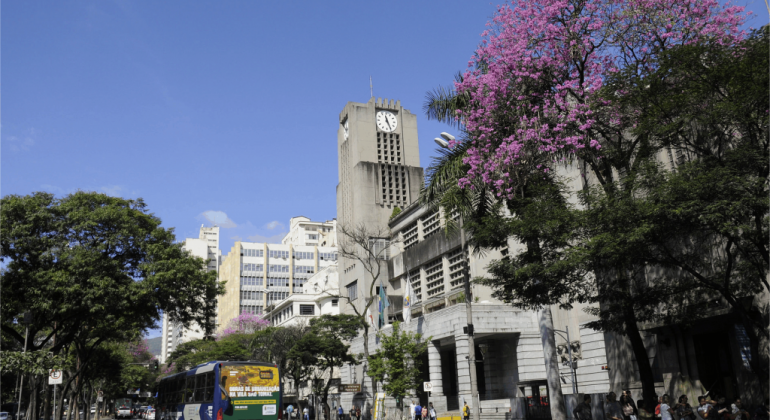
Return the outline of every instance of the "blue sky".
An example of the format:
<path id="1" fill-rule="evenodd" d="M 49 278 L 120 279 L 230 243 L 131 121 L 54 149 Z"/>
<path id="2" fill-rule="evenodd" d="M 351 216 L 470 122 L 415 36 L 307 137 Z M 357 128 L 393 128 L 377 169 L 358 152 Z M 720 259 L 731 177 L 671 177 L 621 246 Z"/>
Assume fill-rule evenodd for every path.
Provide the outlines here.
<path id="1" fill-rule="evenodd" d="M 142 197 L 166 227 L 175 227 L 178 238 L 197 237 L 199 225 L 220 221 L 223 253 L 227 253 L 235 240 L 278 241 L 286 231 L 289 218 L 300 214 L 319 221 L 336 217 L 337 154 L 336 137 L 338 114 L 348 101 L 366 102 L 369 98 L 369 76 L 373 78 L 375 96 L 401 100 L 402 105 L 418 115 L 421 163 L 427 167 L 434 149 L 432 138 L 448 127 L 425 119 L 422 109 L 425 91 L 451 82 L 456 71 L 464 69 L 497 2 L 451 1 L 318 1 L 314 2 L 244 1 L 73 1 L 6 1 L 2 3 L 2 133 L 0 194 L 5 195 L 47 191 L 61 195 L 81 189 L 132 198 Z M 753 27 L 768 22 L 763 0 L 737 1 L 760 15 Z"/>

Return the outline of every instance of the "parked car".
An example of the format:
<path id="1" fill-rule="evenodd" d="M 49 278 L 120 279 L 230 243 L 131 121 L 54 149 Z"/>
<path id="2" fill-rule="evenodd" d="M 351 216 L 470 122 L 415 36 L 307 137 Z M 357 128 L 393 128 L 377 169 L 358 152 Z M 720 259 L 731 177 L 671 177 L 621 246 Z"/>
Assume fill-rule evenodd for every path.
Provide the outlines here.
<path id="1" fill-rule="evenodd" d="M 154 409 L 149 409 L 146 414 L 145 420 L 155 420 L 155 416 L 156 410 Z"/>
<path id="2" fill-rule="evenodd" d="M 122 406 L 118 409 L 117 414 L 117 418 L 122 419 L 129 419 L 133 418 L 133 412 L 130 407 L 124 406 Z"/>
<path id="3" fill-rule="evenodd" d="M 9 413 L 7 412 L 0 412 L 0 420 L 8 420 L 9 418 Z"/>

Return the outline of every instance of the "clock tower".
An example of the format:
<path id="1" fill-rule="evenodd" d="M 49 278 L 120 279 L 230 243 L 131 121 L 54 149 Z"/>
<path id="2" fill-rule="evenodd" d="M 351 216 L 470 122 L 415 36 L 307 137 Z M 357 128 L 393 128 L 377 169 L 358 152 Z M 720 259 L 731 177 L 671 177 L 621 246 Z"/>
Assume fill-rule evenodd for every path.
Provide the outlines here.
<path id="1" fill-rule="evenodd" d="M 403 209 L 418 199 L 420 189 L 423 184 L 423 170 L 420 166 L 416 115 L 401 106 L 400 101 L 372 98 L 366 103 L 349 102 L 339 115 L 338 130 L 338 156 L 339 182 L 337 188 L 337 219 L 341 229 L 354 229 L 364 225 L 370 232 L 388 232 L 388 222 L 396 206 Z M 358 296 L 350 298 L 353 304 L 362 304 L 368 296 L 372 280 L 362 267 L 356 267 L 355 262 L 339 257 L 340 293 L 345 296 L 352 292 Z M 388 285 L 388 270 L 386 266 L 381 277 L 383 284 Z M 339 242 L 345 241 L 344 235 L 340 234 Z M 342 312 L 351 312 L 343 305 Z"/>
<path id="2" fill-rule="evenodd" d="M 340 225 L 353 227 L 363 224 L 370 227 L 387 229 L 387 223 L 395 207 L 404 208 L 417 199 L 423 180 L 423 170 L 419 165 L 419 154 L 416 115 L 401 106 L 400 101 L 373 98 L 367 103 L 349 102 L 340 113 L 338 134 L 339 182 L 337 189 L 337 218 Z"/>

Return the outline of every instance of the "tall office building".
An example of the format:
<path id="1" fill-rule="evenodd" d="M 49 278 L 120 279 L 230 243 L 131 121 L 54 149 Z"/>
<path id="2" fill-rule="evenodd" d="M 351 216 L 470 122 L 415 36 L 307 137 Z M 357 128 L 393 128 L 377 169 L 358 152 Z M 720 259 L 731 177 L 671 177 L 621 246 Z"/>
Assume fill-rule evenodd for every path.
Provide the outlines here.
<path id="1" fill-rule="evenodd" d="M 339 182 L 337 189 L 337 219 L 341 229 L 356 229 L 364 225 L 370 232 L 387 232 L 389 219 L 395 207 L 404 208 L 417 199 L 423 180 L 423 170 L 420 166 L 416 115 L 401 106 L 400 101 L 372 98 L 366 103 L 349 102 L 340 113 L 338 134 Z M 341 294 L 349 296 L 351 304 L 360 305 L 367 299 L 371 279 L 361 265 L 340 257 L 339 265 Z M 371 239 L 386 249 L 389 245 L 388 237 Z M 341 309 L 342 313 L 353 313 L 345 300 Z M 338 237 L 341 243 L 346 240 L 341 232 Z M 386 273 L 382 280 L 387 282 Z"/>
<path id="2" fill-rule="evenodd" d="M 207 260 L 207 271 L 218 271 L 220 258 L 219 242 L 220 234 L 218 226 L 206 227 L 202 225 L 199 234 L 199 238 L 186 238 L 183 248 L 188 251 L 194 256 Z M 166 358 L 174 351 L 179 344 L 192 340 L 203 338 L 204 331 L 199 325 L 193 325 L 189 328 L 184 328 L 181 324 L 170 321 L 164 313 L 162 327 L 162 344 L 160 362 L 165 363 Z"/>
<path id="3" fill-rule="evenodd" d="M 226 293 L 218 298 L 217 322 L 219 331 L 225 328 L 230 320 L 245 312 L 263 315 L 269 312 L 278 304 L 294 294 L 302 294 L 305 282 L 316 273 L 337 262 L 337 248 L 333 246 L 318 246 L 319 242 L 324 243 L 337 236 L 334 221 L 314 222 L 304 217 L 297 217 L 292 219 L 290 232 L 285 237 L 281 244 L 274 244 L 236 241 L 229 254 L 223 258 L 219 273 L 219 280 L 226 282 Z"/>

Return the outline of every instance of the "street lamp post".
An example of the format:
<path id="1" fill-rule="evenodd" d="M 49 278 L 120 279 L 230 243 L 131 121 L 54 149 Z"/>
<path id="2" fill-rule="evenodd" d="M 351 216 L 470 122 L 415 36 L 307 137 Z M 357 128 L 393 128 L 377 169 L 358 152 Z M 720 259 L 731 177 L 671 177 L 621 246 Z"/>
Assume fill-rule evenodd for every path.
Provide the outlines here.
<path id="1" fill-rule="evenodd" d="M 466 239 L 462 214 L 460 214 L 460 229 L 461 249 L 463 253 L 463 276 L 466 311 L 466 331 L 468 339 L 468 349 L 469 375 L 471 388 L 472 416 L 472 420 L 480 420 L 480 406 L 476 370 L 474 334 L 472 308 L 472 302 L 469 271 L 469 267 L 467 261 Z M 435 138 L 435 142 L 442 148 L 449 149 L 450 142 L 455 140 L 455 137 L 445 132 L 441 132 L 441 138 Z"/>
<path id="2" fill-rule="evenodd" d="M 562 332 L 567 336 L 561 336 L 566 339 L 566 344 L 568 352 L 569 361 L 568 362 L 570 368 L 573 392 L 574 397 L 577 403 L 578 387 L 577 383 L 576 374 L 577 361 L 573 359 L 572 349 L 571 344 L 569 332 L 569 328 L 570 327 L 566 326 L 564 331 L 553 329 L 554 333 L 561 335 Z"/>

